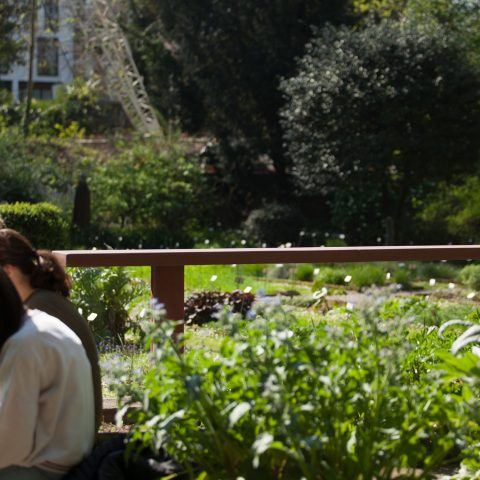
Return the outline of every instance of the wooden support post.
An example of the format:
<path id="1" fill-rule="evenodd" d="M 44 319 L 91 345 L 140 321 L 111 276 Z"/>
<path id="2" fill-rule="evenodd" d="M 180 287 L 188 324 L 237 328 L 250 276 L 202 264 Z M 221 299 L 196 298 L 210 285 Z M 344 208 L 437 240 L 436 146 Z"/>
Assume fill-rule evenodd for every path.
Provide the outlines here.
<path id="1" fill-rule="evenodd" d="M 168 320 L 183 320 L 184 316 L 184 265 L 177 266 L 151 266 L 151 283 L 152 297 L 156 299 L 161 303 L 165 305 Z M 183 332 L 183 324 L 176 329 L 175 336 Z"/>

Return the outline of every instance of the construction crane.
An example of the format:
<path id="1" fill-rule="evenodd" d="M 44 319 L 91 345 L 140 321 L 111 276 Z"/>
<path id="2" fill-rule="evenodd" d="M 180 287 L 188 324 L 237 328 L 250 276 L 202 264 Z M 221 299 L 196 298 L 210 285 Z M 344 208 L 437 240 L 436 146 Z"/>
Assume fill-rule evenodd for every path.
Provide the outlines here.
<path id="1" fill-rule="evenodd" d="M 64 0 L 71 12 L 75 23 L 82 35 L 83 47 L 92 56 L 104 79 L 109 95 L 119 101 L 133 126 L 141 133 L 162 136 L 162 131 L 156 114 L 151 104 L 143 82 L 143 78 L 140 74 L 135 63 L 128 40 L 118 23 L 118 16 L 119 6 L 115 0 Z"/>

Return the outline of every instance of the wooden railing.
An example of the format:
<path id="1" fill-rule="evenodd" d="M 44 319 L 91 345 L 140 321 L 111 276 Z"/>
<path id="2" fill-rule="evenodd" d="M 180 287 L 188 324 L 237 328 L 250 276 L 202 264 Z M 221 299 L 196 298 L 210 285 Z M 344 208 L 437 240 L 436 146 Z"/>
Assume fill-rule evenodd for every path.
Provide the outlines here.
<path id="1" fill-rule="evenodd" d="M 165 250 L 106 250 L 60 251 L 54 252 L 64 266 L 77 267 L 149 266 L 151 270 L 151 284 L 152 296 L 164 304 L 169 319 L 179 320 L 184 318 L 184 267 L 190 265 L 255 264 L 330 263 L 394 261 L 429 261 L 452 260 L 480 260 L 480 246 L 472 245 L 453 245 L 451 246 L 405 246 L 383 247 L 343 247 L 281 248 L 223 249 L 187 249 Z"/>

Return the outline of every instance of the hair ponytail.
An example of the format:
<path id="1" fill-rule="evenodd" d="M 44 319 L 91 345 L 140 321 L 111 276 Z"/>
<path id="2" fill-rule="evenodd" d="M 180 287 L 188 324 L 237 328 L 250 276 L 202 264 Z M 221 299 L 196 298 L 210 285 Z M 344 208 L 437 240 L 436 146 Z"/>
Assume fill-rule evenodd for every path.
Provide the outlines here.
<path id="1" fill-rule="evenodd" d="M 0 266 L 7 265 L 11 265 L 19 268 L 21 272 L 29 278 L 32 287 L 53 291 L 58 293 L 67 298 L 70 293 L 71 281 L 67 273 L 55 257 L 50 251 L 42 250 L 36 251 L 28 240 L 17 231 L 10 229 L 0 229 Z"/>
<path id="2" fill-rule="evenodd" d="M 38 288 L 57 292 L 63 296 L 68 297 L 70 293 L 71 283 L 70 279 L 52 252 L 44 250 L 37 251 L 38 259 L 34 268 L 30 276 L 30 283 L 33 288 Z"/>

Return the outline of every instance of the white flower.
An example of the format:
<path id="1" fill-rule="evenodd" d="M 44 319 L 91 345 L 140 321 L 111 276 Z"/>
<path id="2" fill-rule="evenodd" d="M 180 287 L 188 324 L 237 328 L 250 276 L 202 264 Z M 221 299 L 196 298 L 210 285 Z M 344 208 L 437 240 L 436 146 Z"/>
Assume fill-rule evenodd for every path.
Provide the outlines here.
<path id="1" fill-rule="evenodd" d="M 246 245 L 246 240 L 244 239 L 241 240 L 241 245 Z"/>
<path id="2" fill-rule="evenodd" d="M 352 280 L 352 276 L 351 275 L 347 275 L 344 279 L 345 283 L 348 283 Z"/>
<path id="3" fill-rule="evenodd" d="M 477 356 L 480 357 L 480 347 L 476 346 L 473 346 L 472 349 L 472 353 Z"/>
<path id="4" fill-rule="evenodd" d="M 83 309 L 82 308 L 78 308 L 78 311 L 80 315 L 83 315 Z"/>
<path id="5" fill-rule="evenodd" d="M 204 241 L 205 245 L 207 245 L 211 242 L 209 241 L 211 240 L 207 239 Z"/>
<path id="6" fill-rule="evenodd" d="M 230 265 L 234 268 L 238 265 L 236 264 L 235 264 Z"/>
<path id="7" fill-rule="evenodd" d="M 212 275 L 210 279 L 211 282 L 215 282 L 217 280 L 218 276 L 216 275 Z"/>
<path id="8" fill-rule="evenodd" d="M 97 313 L 91 313 L 87 318 L 88 321 L 90 322 L 94 321 L 97 317 L 98 316 Z"/>
<path id="9" fill-rule="evenodd" d="M 291 248 L 292 247 L 292 243 L 291 242 L 287 242 L 285 245 L 286 248 Z"/>
<path id="10" fill-rule="evenodd" d="M 354 304 L 349 302 L 346 305 L 346 309 L 350 311 L 352 311 L 354 308 Z"/>
<path id="11" fill-rule="evenodd" d="M 325 297 L 328 293 L 328 292 L 327 288 L 323 287 L 322 289 L 313 293 L 313 298 L 318 299 Z"/>
<path id="12" fill-rule="evenodd" d="M 386 279 L 389 280 L 391 279 L 391 274 L 392 273 L 388 272 L 386 274 Z"/>
<path id="13" fill-rule="evenodd" d="M 315 268 L 313 272 L 313 273 L 315 276 L 319 275 L 320 271 L 320 270 L 319 268 Z"/>
<path id="14" fill-rule="evenodd" d="M 455 288 L 455 284 L 453 283 L 449 283 L 448 286 L 449 289 L 451 290 Z"/>
<path id="15" fill-rule="evenodd" d="M 434 286 L 436 283 L 436 279 L 432 278 L 429 280 L 429 285 L 432 286 Z"/>
<path id="16" fill-rule="evenodd" d="M 467 299 L 472 299 L 476 296 L 476 292 L 471 292 L 467 295 Z"/>
<path id="17" fill-rule="evenodd" d="M 252 289 L 252 288 L 251 286 L 247 286 L 244 290 L 244 293 L 250 293 Z"/>
<path id="18" fill-rule="evenodd" d="M 275 265 L 277 266 L 275 267 L 280 268 L 284 266 L 285 265 L 280 263 Z"/>
<path id="19" fill-rule="evenodd" d="M 345 234 L 340 234 L 339 237 L 339 239 L 344 240 L 345 238 Z"/>

